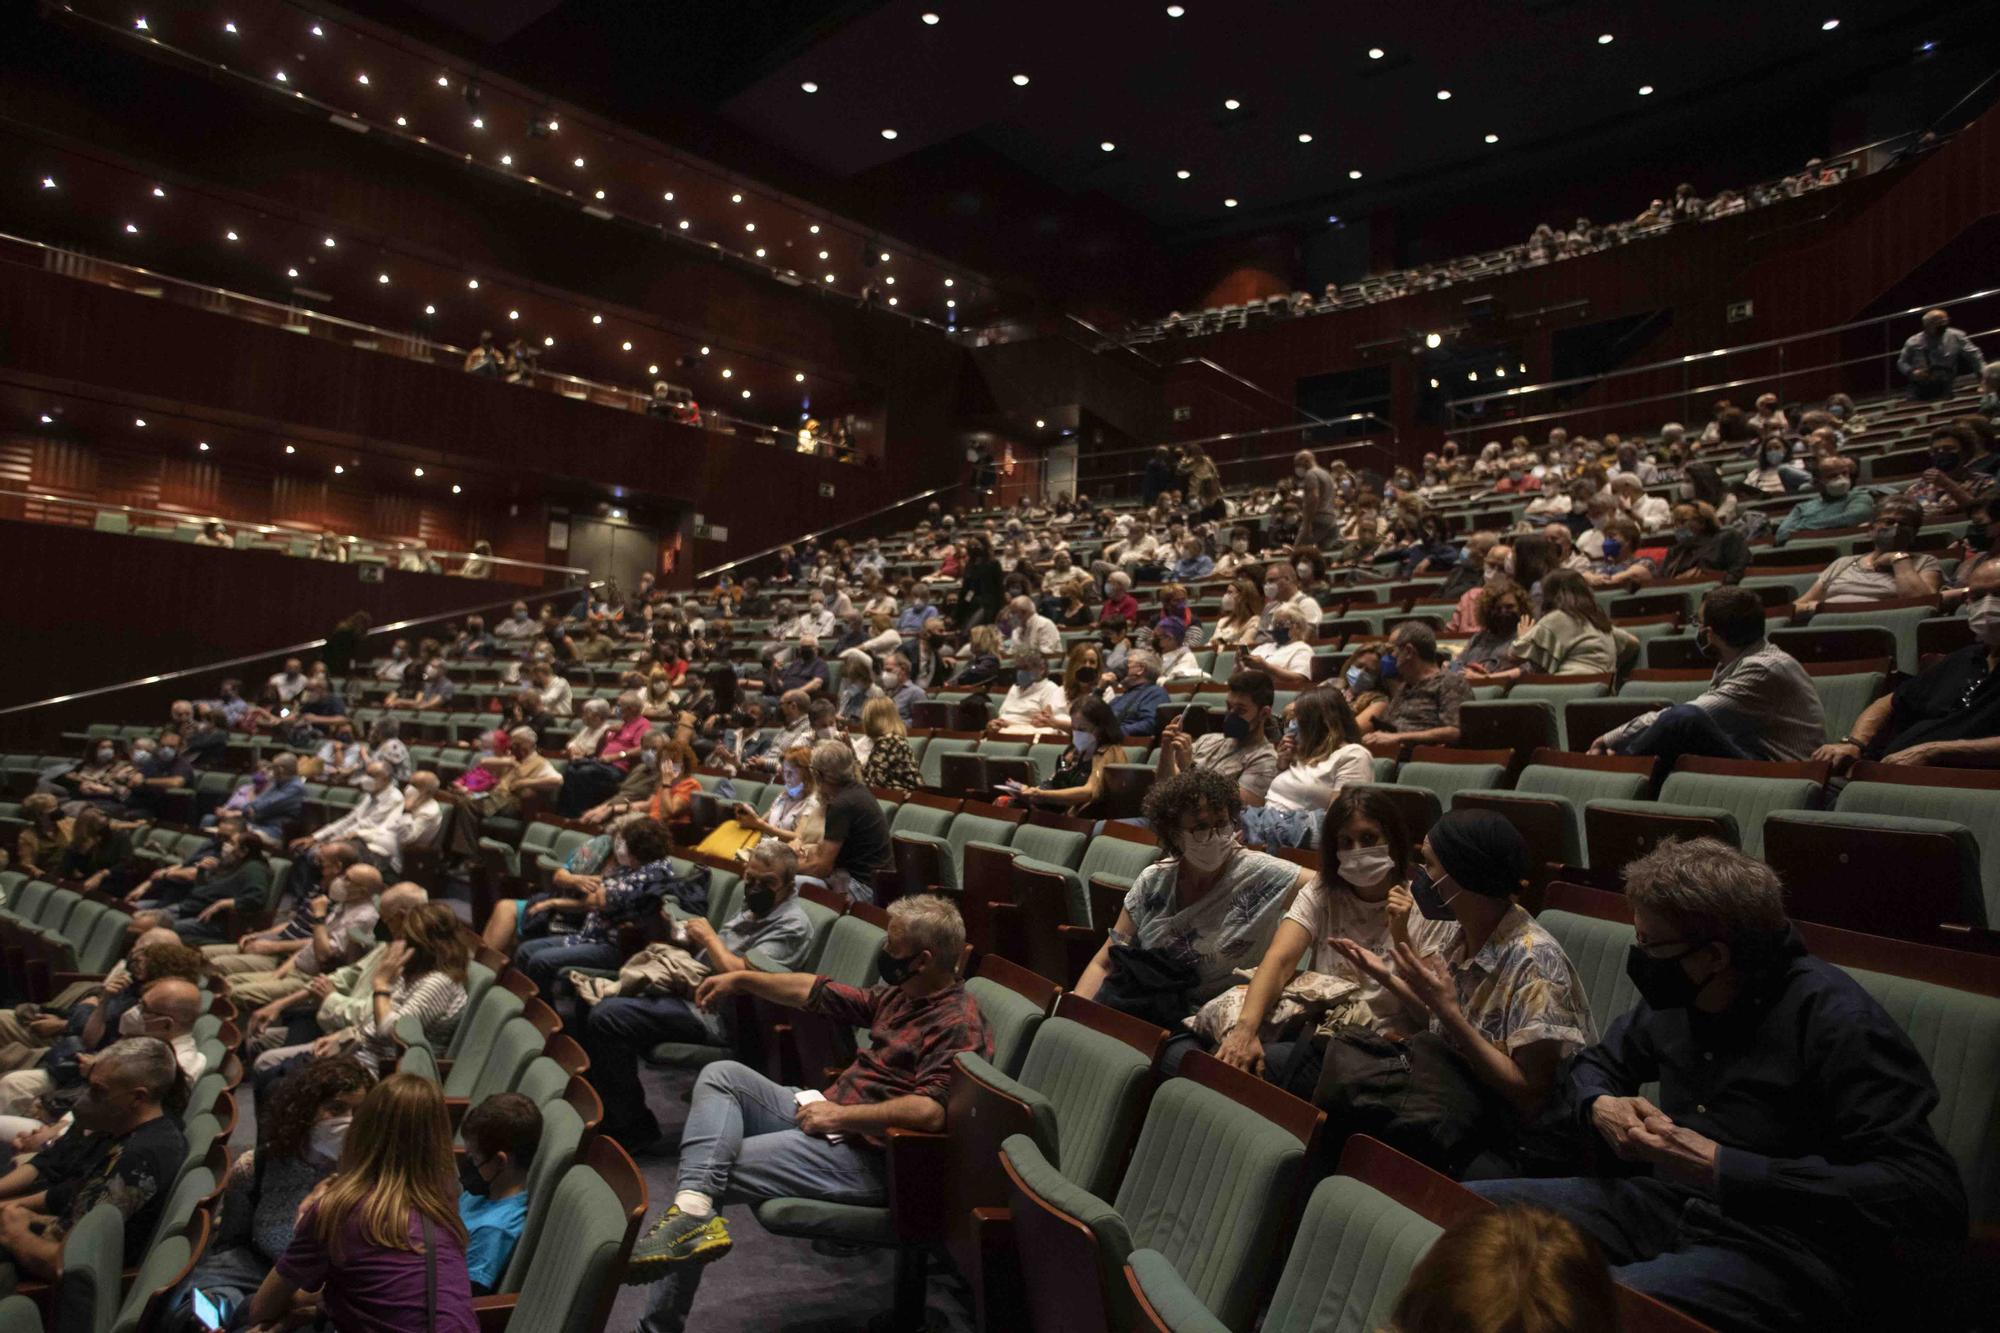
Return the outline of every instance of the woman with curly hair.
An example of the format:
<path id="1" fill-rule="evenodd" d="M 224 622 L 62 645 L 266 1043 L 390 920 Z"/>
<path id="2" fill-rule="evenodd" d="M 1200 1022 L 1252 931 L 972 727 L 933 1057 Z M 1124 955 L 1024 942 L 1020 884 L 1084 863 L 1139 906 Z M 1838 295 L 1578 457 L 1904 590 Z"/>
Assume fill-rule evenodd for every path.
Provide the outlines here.
<path id="1" fill-rule="evenodd" d="M 200 1262 L 170 1300 L 166 1324 L 171 1333 L 192 1333 L 201 1328 L 191 1309 L 192 1291 L 199 1290 L 223 1309 L 225 1329 L 243 1327 L 244 1304 L 292 1243 L 296 1217 L 302 1204 L 338 1164 L 353 1114 L 374 1084 L 374 1077 L 356 1060 L 342 1057 L 314 1061 L 291 1072 L 276 1085 L 260 1112 L 261 1141 L 256 1148 L 239 1156 L 227 1172 L 217 1227 Z"/>
<path id="2" fill-rule="evenodd" d="M 1264 954 L 1298 887 L 1311 878 L 1309 869 L 1244 847 L 1237 838 L 1236 823 L 1243 809 L 1236 782 L 1212 770 L 1195 768 L 1156 783 L 1145 798 L 1145 816 L 1167 855 L 1140 872 L 1104 945 L 1087 965 L 1074 990 L 1080 997 L 1097 1000 L 1108 981 L 1116 993 L 1121 970 L 1118 949 L 1142 949 L 1188 968 L 1196 979 L 1187 996 L 1191 1011 L 1235 983 L 1235 969 L 1255 966 Z M 1163 1069 L 1170 1074 L 1187 1048 L 1202 1041 L 1192 1033 L 1178 1032 L 1163 1057 Z"/>

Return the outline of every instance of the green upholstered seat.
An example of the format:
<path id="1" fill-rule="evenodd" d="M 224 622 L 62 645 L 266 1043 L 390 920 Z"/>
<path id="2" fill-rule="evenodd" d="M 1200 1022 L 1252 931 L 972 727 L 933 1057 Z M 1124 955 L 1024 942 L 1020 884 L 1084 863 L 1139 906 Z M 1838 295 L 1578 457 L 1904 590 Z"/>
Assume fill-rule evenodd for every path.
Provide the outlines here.
<path id="1" fill-rule="evenodd" d="M 936 849 L 939 886 L 955 893 L 962 882 L 963 852 L 968 842 L 976 841 L 989 845 L 1008 846 L 1018 826 L 1014 822 L 968 813 L 954 816 L 942 835 L 907 832 L 895 834 L 897 840 L 909 843 L 926 844 Z"/>
<path id="2" fill-rule="evenodd" d="M 1821 787 L 1810 779 L 1761 777 L 1675 771 L 1667 777 L 1660 794 L 1662 804 L 1699 807 L 1717 807 L 1730 811 L 1737 825 L 1742 849 L 1752 858 L 1761 858 L 1763 850 L 1763 826 L 1766 817 L 1774 811 L 1810 810 L 1820 797 Z"/>
<path id="3" fill-rule="evenodd" d="M 1696 680 L 1631 680 L 1623 684 L 1618 691 L 1618 698 L 1659 702 L 1661 705 L 1690 702 L 1708 690 L 1710 683 L 1708 677 Z"/>
<path id="4" fill-rule="evenodd" d="M 978 744 L 977 738 L 934 736 L 923 749 L 919 762 L 922 786 L 933 788 L 940 786 L 942 757 L 947 752 L 963 752 L 973 750 Z"/>
<path id="5" fill-rule="evenodd" d="M 910 833 L 942 837 L 950 826 L 954 816 L 952 812 L 910 802 L 899 807 L 890 826 L 892 834 Z"/>
<path id="6" fill-rule="evenodd" d="M 539 1107 L 562 1098 L 567 1090 L 570 1075 L 557 1060 L 544 1055 L 534 1057 L 521 1072 L 509 1090 L 527 1097 Z"/>
<path id="7" fill-rule="evenodd" d="M 110 1333 L 119 1310 L 122 1287 L 123 1247 L 123 1216 L 113 1204 L 101 1202 L 78 1220 L 65 1237 L 61 1249 L 61 1275 L 55 1284 L 53 1314 L 49 1327 L 67 1333 Z"/>
<path id="8" fill-rule="evenodd" d="M 1442 1232 L 1439 1226 L 1357 1179 L 1336 1175 L 1319 1183 L 1302 1214 L 1274 1295 L 1260 1328 L 1263 1333 L 1326 1333 L 1385 1329 L 1410 1272 Z M 1135 1278 L 1150 1304 L 1174 1333 L 1229 1333 L 1229 1326 L 1214 1317 L 1192 1292 L 1171 1263 L 1156 1250 L 1140 1249 L 1129 1258 Z"/>
<path id="9" fill-rule="evenodd" d="M 477 1008 L 461 1016 L 459 1028 L 465 1034 L 463 1040 L 455 1043 L 454 1063 L 444 1083 L 444 1095 L 455 1097 L 470 1097 L 488 1056 L 506 1024 L 520 1016 L 524 1007 L 521 997 L 503 987 L 491 986 L 482 998 Z"/>
<path id="10" fill-rule="evenodd" d="M 1142 1246 L 1156 1250 L 1182 1277 L 1191 1293 L 1228 1327 L 1248 1327 L 1265 1258 L 1275 1246 L 1305 1148 L 1297 1138 L 1264 1117 L 1212 1089 L 1185 1079 L 1172 1079 L 1157 1091 L 1113 1203 L 1075 1185 L 1026 1135 L 1010 1136 L 1002 1152 L 1024 1182 L 1060 1211 L 1067 1212 L 1095 1232 L 1101 1284 L 1114 1327 L 1131 1327 L 1135 1313 L 1122 1268 L 1131 1253 Z M 1032 1287 L 1036 1274 L 1031 1267 L 1026 1277 Z"/>
<path id="11" fill-rule="evenodd" d="M 565 1101 L 559 1099 L 542 1105 L 542 1133 L 528 1171 L 526 1191 L 529 1203 L 520 1238 L 496 1289 L 503 1294 L 519 1291 L 552 1208 L 556 1184 L 576 1161 L 585 1129 L 580 1114 Z"/>
<path id="12" fill-rule="evenodd" d="M 1448 809 L 1456 794 L 1462 790 L 1495 788 L 1505 774 L 1504 766 L 1496 764 L 1472 764 L 1424 762 L 1403 763 L 1396 776 L 1395 785 L 1421 788 L 1435 795 L 1442 809 Z"/>
<path id="13" fill-rule="evenodd" d="M 1078 1185 L 1100 1195 L 1111 1192 L 1126 1149 L 1137 1131 L 1150 1078 L 1151 1061 L 1130 1045 L 1059 1015 L 1042 1023 L 1015 1079 L 975 1055 L 961 1055 L 958 1062 L 975 1077 L 1029 1105 L 1034 1118 L 1036 1139 L 1044 1154 Z"/>
<path id="14" fill-rule="evenodd" d="M 854 1205 L 800 1197 L 783 1197 L 756 1202 L 751 1210 L 759 1223 L 774 1234 L 803 1238 L 834 1239 L 845 1243 L 875 1247 L 892 1247 L 898 1243 L 889 1209 L 884 1206 Z"/>
<path id="15" fill-rule="evenodd" d="M 1100 876 L 1108 883 L 1129 887 L 1140 872 L 1163 854 L 1163 849 L 1156 845 L 1136 842 L 1121 838 L 1099 836 L 1090 841 L 1075 874 L 1085 887 Z"/>
<path id="16" fill-rule="evenodd" d="M 966 980 L 965 985 L 987 1024 L 993 1045 L 993 1065 L 1010 1074 L 1020 1068 L 1046 1016 L 1044 1010 L 1033 1001 L 1012 988 L 987 978 L 975 976 Z"/>
<path id="17" fill-rule="evenodd" d="M 467 963 L 466 976 L 467 1002 L 461 1013 L 461 1020 L 454 1029 L 451 1040 L 444 1053 L 446 1057 L 454 1057 L 469 1035 L 470 1026 L 462 1016 L 474 1013 L 483 1002 L 485 994 L 495 983 L 497 976 L 493 969 L 477 961 Z M 423 1036 L 421 1026 L 416 1024 L 418 1036 L 428 1045 L 428 1038 Z M 400 1036 L 403 1029 L 399 1026 L 398 1031 Z"/>
<path id="18" fill-rule="evenodd" d="M 1536 920 L 1558 940 L 1588 998 L 1591 1012 L 1600 1032 L 1632 1007 L 1638 995 L 1625 970 L 1628 949 L 1634 937 L 1633 928 L 1625 923 L 1551 908 L 1542 912 Z"/>
<path id="19" fill-rule="evenodd" d="M 1849 734 L 1855 721 L 1881 690 L 1885 677 L 1881 672 L 1862 672 L 1849 674 L 1811 677 L 1821 702 L 1827 737 L 1836 740 Z"/>
<path id="20" fill-rule="evenodd" d="M 503 1025 L 486 1054 L 466 1096 L 474 1107 L 493 1095 L 511 1090 L 531 1063 L 544 1049 L 546 1038 L 526 1017 L 516 1017 Z M 451 1072 L 456 1076 L 460 1065 L 455 1063 Z"/>
<path id="21" fill-rule="evenodd" d="M 1914 674 L 1920 669 L 1916 627 L 1923 621 L 1937 616 L 1936 608 L 1925 605 L 1885 609 L 1843 611 L 1834 604 L 1812 616 L 1810 627 L 1816 629 L 1831 629 L 1847 627 L 1869 627 L 1887 629 L 1896 641 L 1896 669 L 1905 674 Z"/>
<path id="22" fill-rule="evenodd" d="M 1074 868 L 1080 864 L 1090 839 L 1086 833 L 1070 830 L 1049 828 L 1024 822 L 1016 828 L 1012 840 L 1007 845 L 1019 855 L 1044 863 L 1056 864 Z"/>
<path id="23" fill-rule="evenodd" d="M 112 1325 L 112 1333 L 137 1333 L 146 1314 L 148 1303 L 156 1296 L 162 1296 L 181 1276 L 193 1256 L 191 1243 L 187 1236 L 176 1234 L 149 1247 Z M 7 1333 L 10 1328 L 6 1318 L 4 1305 L 0 1305 L 0 1333 Z"/>
<path id="24" fill-rule="evenodd" d="M 569 1167 L 555 1186 L 537 1242 L 531 1247 L 523 1242 L 516 1253 L 527 1256 L 527 1268 L 518 1281 L 519 1301 L 507 1325 L 544 1333 L 598 1333 L 597 1306 L 602 1292 L 619 1281 L 628 1222 L 616 1192 L 595 1170 L 580 1164 Z"/>

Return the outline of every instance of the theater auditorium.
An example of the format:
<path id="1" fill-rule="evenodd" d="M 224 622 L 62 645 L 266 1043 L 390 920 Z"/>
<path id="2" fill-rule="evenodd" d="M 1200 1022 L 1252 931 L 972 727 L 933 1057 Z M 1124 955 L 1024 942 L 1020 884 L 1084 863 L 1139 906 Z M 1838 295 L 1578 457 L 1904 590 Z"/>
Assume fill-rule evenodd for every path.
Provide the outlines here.
<path id="1" fill-rule="evenodd" d="M 2000 1304 L 2000 34 L 1979 7 L 1910 0 L 1314 6 L 1262 0 L 761 0 L 679 5 L 540 0 L 21 0 L 0 12 L 0 1282 L 0 1333 L 1973 1333 Z"/>

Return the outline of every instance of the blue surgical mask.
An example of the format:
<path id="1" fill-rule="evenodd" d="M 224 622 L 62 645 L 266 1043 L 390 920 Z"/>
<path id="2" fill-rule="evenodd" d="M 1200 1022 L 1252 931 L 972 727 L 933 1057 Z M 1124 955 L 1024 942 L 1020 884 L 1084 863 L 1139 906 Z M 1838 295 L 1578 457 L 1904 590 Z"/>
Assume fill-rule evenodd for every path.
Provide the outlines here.
<path id="1" fill-rule="evenodd" d="M 1015 677 L 1016 686 L 1025 690 L 1036 684 L 1039 678 L 1037 673 L 1025 668 L 1016 670 Z"/>
<path id="2" fill-rule="evenodd" d="M 1086 757 L 1093 753 L 1097 744 L 1097 738 L 1094 733 L 1083 730 L 1074 730 L 1072 734 L 1072 745 L 1078 757 Z"/>
<path id="3" fill-rule="evenodd" d="M 1357 666 L 1347 668 L 1345 676 L 1348 689 L 1352 692 L 1359 693 L 1372 689 L 1375 683 L 1374 675 Z"/>
<path id="4" fill-rule="evenodd" d="M 1397 657 L 1392 653 L 1385 653 L 1380 660 L 1380 679 L 1385 682 L 1397 679 L 1400 670 Z"/>
<path id="5" fill-rule="evenodd" d="M 1616 560 L 1622 553 L 1623 546 L 1621 539 L 1613 538 L 1605 538 L 1602 545 L 1603 555 L 1608 560 Z"/>

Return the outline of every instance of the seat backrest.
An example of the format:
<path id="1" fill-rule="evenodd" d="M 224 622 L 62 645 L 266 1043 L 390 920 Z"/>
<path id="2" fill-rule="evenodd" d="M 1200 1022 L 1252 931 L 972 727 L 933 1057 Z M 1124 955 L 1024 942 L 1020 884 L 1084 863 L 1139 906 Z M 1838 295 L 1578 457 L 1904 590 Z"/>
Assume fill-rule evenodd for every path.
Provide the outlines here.
<path id="1" fill-rule="evenodd" d="M 1274 1248 L 1304 1151 L 1302 1141 L 1272 1121 L 1215 1090 L 1184 1078 L 1166 1080 L 1156 1094 L 1114 1202 L 1136 1245 L 1159 1251 L 1183 1278 L 1191 1292 L 1228 1327 L 1246 1327 L 1256 1302 L 1259 1267 Z"/>
<path id="2" fill-rule="evenodd" d="M 1862 985 L 1907 1034 L 1929 1068 L 1939 1091 L 1939 1102 L 1929 1118 L 1932 1129 L 1957 1162 L 1965 1181 L 1975 1228 L 2000 1222 L 2000 1107 L 2000 998 L 1951 989 L 1934 983 L 1849 967 L 1844 969 Z"/>
<path id="3" fill-rule="evenodd" d="M 1027 823 L 1018 826 L 1009 845 L 1016 853 L 1034 860 L 1074 868 L 1079 864 L 1089 841 L 1087 833 L 1069 830 L 1049 828 Z"/>
<path id="4" fill-rule="evenodd" d="M 941 772 L 942 756 L 947 752 L 972 750 L 978 743 L 976 739 L 945 737 L 933 737 L 923 751 L 919 761 L 921 778 L 924 786 L 936 788 L 941 784 Z"/>
<path id="5" fill-rule="evenodd" d="M 1978 844 L 1981 887 L 1986 905 L 1988 922 L 2000 921 L 2000 790 L 1864 781 L 1852 781 L 1843 789 L 1835 807 L 1840 814 L 1883 814 L 1956 822 L 1970 830 Z"/>
<path id="6" fill-rule="evenodd" d="M 799 970 L 817 971 L 832 927 L 839 916 L 833 909 L 805 897 L 795 899 L 812 925 L 812 939 L 805 956 L 799 965 Z"/>
<path id="7" fill-rule="evenodd" d="M 1041 1023 L 1022 1063 L 1018 1083 L 1047 1101 L 1053 1112 L 1056 1139 L 1043 1147 L 1071 1182 L 1103 1198 L 1109 1194 L 1143 1110 L 1152 1061 L 1131 1045 L 1059 1015 Z"/>
<path id="8" fill-rule="evenodd" d="M 1585 802 L 1594 799 L 1632 800 L 1641 798 L 1649 785 L 1647 775 L 1531 763 L 1522 770 L 1514 787 L 1522 793 L 1568 797 L 1580 809 Z"/>
<path id="9" fill-rule="evenodd" d="M 149 1250 L 165 1239 L 180 1235 L 186 1230 L 198 1206 L 215 1192 L 218 1183 L 207 1166 L 195 1165 L 183 1171 L 163 1205 L 149 1245 Z M 213 1139 L 201 1141 L 198 1148 L 194 1138 L 190 1136 L 190 1158 L 197 1162 L 207 1154 Z"/>
<path id="10" fill-rule="evenodd" d="M 616 1192 L 594 1169 L 580 1163 L 570 1166 L 554 1186 L 537 1241 L 530 1249 L 524 1236 L 516 1257 L 526 1256 L 526 1267 L 519 1280 L 519 1302 L 508 1324 L 542 1333 L 602 1333 L 595 1319 L 600 1293 L 620 1278 L 616 1271 L 628 1224 Z"/>
<path id="11" fill-rule="evenodd" d="M 1743 851 L 1753 858 L 1762 859 L 1764 820 L 1773 811 L 1810 809 L 1819 791 L 1818 784 L 1803 778 L 1772 778 L 1677 771 L 1669 775 L 1661 790 L 1661 801 L 1670 804 L 1717 807 L 1729 810 L 1736 817 Z"/>
<path id="12" fill-rule="evenodd" d="M 475 1107 L 491 1096 L 510 1090 L 545 1046 L 547 1040 L 531 1020 L 518 1016 L 503 1025 L 466 1095 Z M 458 1073 L 455 1064 L 452 1073 Z"/>
<path id="13" fill-rule="evenodd" d="M 1822 676 L 1816 675 L 1811 678 L 1821 702 L 1827 738 L 1837 739 L 1848 735 L 1855 721 L 1873 700 L 1881 688 L 1885 678 L 1881 672 L 1861 672 L 1850 674 Z"/>
<path id="14" fill-rule="evenodd" d="M 1461 764 L 1412 761 L 1402 765 L 1395 778 L 1395 785 L 1423 788 L 1435 794 L 1442 809 L 1449 809 L 1458 791 L 1498 787 L 1504 777 L 1505 767 L 1498 764 Z"/>
<path id="15" fill-rule="evenodd" d="M 1042 1007 L 1012 988 L 989 978 L 975 976 L 964 982 L 988 1028 L 993 1046 L 991 1065 L 1011 1077 L 1019 1069 L 1045 1017 Z"/>
<path id="16" fill-rule="evenodd" d="M 913 801 L 904 804 L 898 808 L 891 829 L 892 834 L 905 832 L 944 837 L 955 817 L 950 811 L 937 809 Z"/>
<path id="17" fill-rule="evenodd" d="M 559 1099 L 542 1105 L 542 1134 L 529 1168 L 526 1187 L 528 1209 L 517 1244 L 496 1290 L 503 1294 L 520 1290 L 551 1208 L 556 1184 L 576 1161 L 584 1131 L 582 1118 L 571 1104 Z"/>
<path id="18" fill-rule="evenodd" d="M 454 1041 L 453 1065 L 444 1082 L 444 1091 L 447 1096 L 470 1096 L 488 1055 L 506 1023 L 521 1015 L 524 1005 L 522 998 L 504 987 L 495 985 L 488 987 L 477 1009 L 472 1012 L 469 1019 L 461 1018 L 458 1031 L 465 1034 L 463 1041 Z"/>
<path id="19" fill-rule="evenodd" d="M 1370 1330 L 1386 1328 L 1410 1272 L 1443 1231 L 1439 1226 L 1361 1181 L 1336 1174 L 1320 1182 L 1307 1203 L 1263 1325 L 1264 1333 L 1305 1333 L 1309 1330 Z"/>
<path id="20" fill-rule="evenodd" d="M 1696 680 L 1631 680 L 1622 685 L 1618 692 L 1618 698 L 1656 701 L 1664 704 L 1689 702 L 1706 692 L 1710 685 L 1709 677 Z"/>
<path id="21" fill-rule="evenodd" d="M 67 1234 L 61 1248 L 61 1275 L 56 1284 L 53 1317 L 48 1327 L 68 1333 L 109 1333 L 117 1316 L 122 1289 L 123 1243 L 123 1216 L 114 1204 L 100 1203 L 85 1214 Z"/>
<path id="22" fill-rule="evenodd" d="M 1087 884 L 1093 877 L 1101 874 L 1129 882 L 1155 860 L 1163 855 L 1163 847 L 1119 838 L 1099 836 L 1090 840 L 1078 870 L 1079 877 Z"/>
<path id="23" fill-rule="evenodd" d="M 953 819 L 944 837 L 951 849 L 955 866 L 962 869 L 965 845 L 969 842 L 976 841 L 1003 846 L 1009 846 L 1019 825 L 1013 822 L 970 813 L 961 813 Z"/>
<path id="24" fill-rule="evenodd" d="M 454 1056 L 466 1038 L 471 1025 L 464 1020 L 464 1016 L 475 1013 L 497 977 L 493 969 L 475 960 L 466 963 L 466 1004 L 459 1023 L 454 1027 L 451 1041 L 443 1054 L 448 1058 Z M 420 1037 L 422 1031 L 420 1023 L 413 1023 L 411 1027 Z"/>
<path id="25" fill-rule="evenodd" d="M 44 905 L 56 891 L 54 884 L 41 880 L 31 880 L 19 888 L 8 910 L 23 921 L 36 922 Z"/>
<path id="26" fill-rule="evenodd" d="M 837 982 L 859 988 L 871 987 L 878 978 L 879 953 L 886 936 L 881 928 L 850 914 L 835 920 L 828 931 L 815 971 Z"/>
<path id="27" fill-rule="evenodd" d="M 193 1246 L 186 1236 L 174 1235 L 149 1247 L 143 1262 L 139 1267 L 112 1326 L 112 1333 L 137 1333 L 144 1319 L 149 1302 L 177 1281 L 187 1269 L 193 1257 Z M 4 1318 L 0 1318 L 0 1333 L 7 1333 L 9 1327 Z"/>
<path id="28" fill-rule="evenodd" d="M 1635 935 L 1631 925 L 1624 923 L 1552 908 L 1543 911 L 1537 918 L 1562 947 L 1586 993 L 1590 1009 L 1600 1031 L 1629 1010 L 1637 999 L 1637 991 L 1625 970 L 1627 952 Z"/>
<path id="29" fill-rule="evenodd" d="M 533 1058 L 521 1072 L 510 1090 L 527 1097 L 539 1107 L 562 1098 L 568 1087 L 571 1074 L 556 1060 L 544 1054 Z"/>

